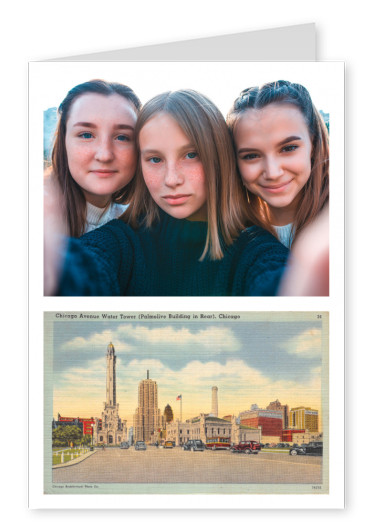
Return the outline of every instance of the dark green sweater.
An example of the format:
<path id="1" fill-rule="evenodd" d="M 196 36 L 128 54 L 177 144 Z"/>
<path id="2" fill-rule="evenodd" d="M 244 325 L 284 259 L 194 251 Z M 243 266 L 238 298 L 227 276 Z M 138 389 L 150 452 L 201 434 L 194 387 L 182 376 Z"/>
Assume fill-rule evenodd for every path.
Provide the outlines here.
<path id="1" fill-rule="evenodd" d="M 198 261 L 204 249 L 207 227 L 207 223 L 175 219 L 162 212 L 160 222 L 151 228 L 140 228 L 135 232 L 122 220 L 114 220 L 100 228 L 86 234 L 79 239 L 70 238 L 58 295 L 145 296 L 213 296 L 234 295 L 267 296 L 276 294 L 281 276 L 284 270 L 289 251 L 270 234 L 262 229 L 254 226 L 243 231 L 235 242 L 225 250 L 224 258 L 220 260 L 212 260 L 207 257 L 202 262 Z"/>

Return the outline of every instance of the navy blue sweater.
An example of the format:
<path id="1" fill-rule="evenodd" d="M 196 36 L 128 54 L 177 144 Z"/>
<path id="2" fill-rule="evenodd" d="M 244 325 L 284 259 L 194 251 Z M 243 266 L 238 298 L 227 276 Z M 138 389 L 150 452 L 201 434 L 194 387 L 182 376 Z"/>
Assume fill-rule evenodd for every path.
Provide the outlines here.
<path id="1" fill-rule="evenodd" d="M 77 239 L 70 238 L 58 295 L 75 296 L 117 296 L 121 295 L 136 296 L 216 296 L 233 295 L 266 296 L 275 295 L 287 260 L 288 250 L 270 234 L 262 229 L 254 226 L 244 230 L 233 244 L 225 249 L 224 258 L 220 260 L 212 260 L 208 257 L 200 262 L 206 239 L 207 223 L 175 219 L 162 212 L 160 222 L 151 228 L 141 228 L 136 231 L 121 220 L 115 220 Z"/>

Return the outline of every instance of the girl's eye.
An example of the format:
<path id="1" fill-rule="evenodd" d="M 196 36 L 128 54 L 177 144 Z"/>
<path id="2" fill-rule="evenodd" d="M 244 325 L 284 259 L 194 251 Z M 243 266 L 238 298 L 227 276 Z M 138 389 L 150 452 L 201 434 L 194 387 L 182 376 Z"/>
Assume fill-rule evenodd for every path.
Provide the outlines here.
<path id="1" fill-rule="evenodd" d="M 83 132 L 85 133 L 82 133 L 78 135 L 80 138 L 87 139 L 93 138 L 93 137 L 92 133 L 87 132 Z"/>
<path id="2" fill-rule="evenodd" d="M 116 137 L 116 139 L 122 142 L 125 142 L 130 141 L 130 137 L 126 135 L 121 134 Z"/>
<path id="3" fill-rule="evenodd" d="M 161 158 L 157 157 L 152 157 L 148 160 L 154 164 L 156 164 L 160 162 L 161 162 Z"/>
<path id="4" fill-rule="evenodd" d="M 199 155 L 195 152 L 191 152 L 187 153 L 186 157 L 189 159 L 193 159 L 197 157 Z"/>
<path id="5" fill-rule="evenodd" d="M 283 153 L 284 152 L 291 152 L 296 150 L 300 146 L 294 145 L 289 145 L 282 148 Z"/>
<path id="6" fill-rule="evenodd" d="M 260 157 L 259 156 L 257 153 L 247 153 L 249 154 L 245 154 L 242 158 L 244 160 L 253 160 Z"/>

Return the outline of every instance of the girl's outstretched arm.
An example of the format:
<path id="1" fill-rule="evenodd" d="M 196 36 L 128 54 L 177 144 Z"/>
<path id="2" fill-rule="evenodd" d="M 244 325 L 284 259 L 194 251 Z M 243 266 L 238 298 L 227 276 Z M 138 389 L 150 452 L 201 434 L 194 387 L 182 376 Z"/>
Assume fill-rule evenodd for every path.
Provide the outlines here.
<path id="1" fill-rule="evenodd" d="M 327 206 L 318 217 L 305 229 L 301 233 L 294 242 L 289 261 L 289 267 L 282 281 L 279 294 L 289 296 L 329 296 L 329 211 Z"/>
<path id="2" fill-rule="evenodd" d="M 68 296 L 113 296 L 126 295 L 131 288 L 132 280 L 136 273 L 134 266 L 134 244 L 137 237 L 133 234 L 135 241 L 132 243 L 132 232 L 126 224 L 119 220 L 113 220 L 107 224 L 78 238 L 69 238 L 66 250 L 62 272 L 58 285 L 57 295 Z"/>
<path id="3" fill-rule="evenodd" d="M 129 284 L 136 273 L 133 266 L 134 258 L 133 250 L 137 243 L 137 238 L 133 231 L 124 222 L 116 220 L 79 238 L 69 238 L 65 223 L 60 192 L 52 179 L 48 178 L 45 181 L 44 212 L 44 294 L 48 296 L 54 295 L 69 296 L 113 296 L 126 294 Z M 142 274 L 142 266 L 137 273 Z"/>
<path id="4" fill-rule="evenodd" d="M 50 296 L 55 295 L 57 290 L 64 256 L 66 251 L 67 239 L 67 231 L 62 208 L 62 197 L 57 185 L 50 175 L 46 175 L 44 181 L 44 295 Z"/>

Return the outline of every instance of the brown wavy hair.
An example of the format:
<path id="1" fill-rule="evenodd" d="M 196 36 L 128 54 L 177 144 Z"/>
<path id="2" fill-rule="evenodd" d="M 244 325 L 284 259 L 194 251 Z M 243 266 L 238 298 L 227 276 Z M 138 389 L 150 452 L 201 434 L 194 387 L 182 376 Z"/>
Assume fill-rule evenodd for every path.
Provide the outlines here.
<path id="1" fill-rule="evenodd" d="M 109 82 L 99 79 L 94 79 L 75 86 L 69 92 L 58 108 L 58 112 L 59 116 L 51 158 L 52 160 L 52 177 L 57 183 L 62 195 L 64 215 L 69 235 L 75 237 L 81 236 L 85 232 L 86 218 L 86 200 L 83 192 L 81 188 L 72 177 L 69 170 L 65 139 L 66 135 L 66 125 L 71 107 L 75 100 L 84 94 L 91 93 L 106 95 L 118 94 L 131 102 L 138 112 L 141 106 L 141 102 L 132 89 L 125 85 L 119 83 Z M 130 183 L 112 195 L 113 202 L 120 203 L 125 203 L 129 198 L 131 187 Z"/>
<path id="2" fill-rule="evenodd" d="M 297 209 L 293 223 L 294 238 L 300 233 L 303 228 L 313 221 L 329 201 L 329 141 L 327 128 L 320 114 L 313 104 L 308 90 L 299 84 L 281 80 L 243 90 L 235 101 L 227 116 L 227 124 L 231 133 L 235 150 L 234 133 L 239 117 L 249 109 L 261 109 L 270 104 L 288 104 L 296 106 L 301 112 L 308 128 L 312 145 L 311 162 L 311 175 L 302 190 L 302 198 Z M 249 205 L 257 219 L 257 224 L 276 235 L 271 222 L 269 207 L 265 201 L 252 193 L 244 187 L 244 192 L 247 197 Z"/>
<path id="3" fill-rule="evenodd" d="M 203 166 L 206 180 L 208 225 L 206 241 L 201 260 L 208 254 L 211 259 L 221 259 L 223 255 L 223 247 L 231 244 L 245 227 L 249 218 L 248 209 L 237 173 L 235 157 L 230 134 L 223 116 L 217 107 L 205 96 L 193 90 L 188 89 L 163 93 L 153 98 L 143 106 L 138 118 L 135 130 L 136 145 L 139 152 L 139 137 L 141 129 L 151 118 L 159 113 L 167 113 L 177 122 L 196 150 Z M 139 154 L 136 176 L 133 181 L 134 191 L 130 205 L 121 218 L 135 228 L 143 224 L 148 227 L 159 220 L 159 208 L 153 200 L 144 182 Z"/>

